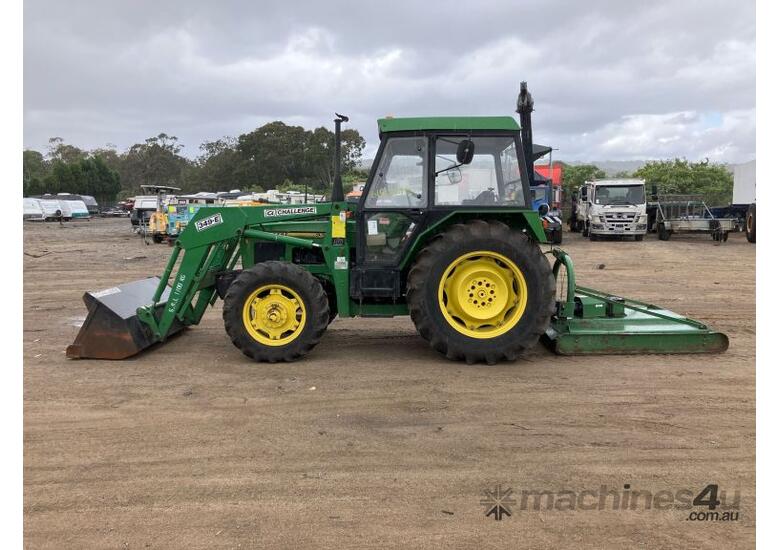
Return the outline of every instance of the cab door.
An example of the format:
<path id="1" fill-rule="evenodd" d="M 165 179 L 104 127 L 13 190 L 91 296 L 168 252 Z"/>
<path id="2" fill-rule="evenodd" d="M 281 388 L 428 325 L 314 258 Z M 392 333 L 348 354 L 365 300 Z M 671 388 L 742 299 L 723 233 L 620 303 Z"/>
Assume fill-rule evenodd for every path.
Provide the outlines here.
<path id="1" fill-rule="evenodd" d="M 399 264 L 410 244 L 419 231 L 429 202 L 428 191 L 428 140 L 426 136 L 404 135 L 387 137 L 383 142 L 379 158 L 362 196 L 358 214 L 356 263 L 351 282 L 351 293 L 355 298 L 374 297 L 399 297 L 401 290 Z"/>

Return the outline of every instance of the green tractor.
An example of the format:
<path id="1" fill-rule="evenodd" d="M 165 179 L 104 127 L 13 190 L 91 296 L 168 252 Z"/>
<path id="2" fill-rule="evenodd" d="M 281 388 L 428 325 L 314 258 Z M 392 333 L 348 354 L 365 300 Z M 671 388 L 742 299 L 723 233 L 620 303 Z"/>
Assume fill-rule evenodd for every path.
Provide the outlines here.
<path id="1" fill-rule="evenodd" d="M 514 359 L 543 340 L 561 354 L 718 352 L 728 348 L 728 338 L 698 322 L 659 307 L 577 286 L 571 257 L 557 247 L 542 251 L 547 239 L 538 213 L 530 206 L 529 176 L 532 172 L 531 115 L 533 101 L 524 82 L 517 102 L 521 125 L 510 116 L 472 117 L 386 118 L 378 120 L 380 145 L 361 199 L 356 203 L 344 201 L 338 160 L 331 203 L 200 209 L 177 240 L 163 275 L 83 295 L 90 313 L 66 356 L 73 358 L 125 359 L 200 321 L 206 309 L 222 297 L 224 327 L 236 347 L 253 360 L 265 363 L 300 359 L 316 346 L 334 317 L 386 317 L 410 315 L 420 335 L 448 359 L 490 363 Z M 335 158 L 340 159 L 340 127 L 348 118 L 337 114 Z"/>

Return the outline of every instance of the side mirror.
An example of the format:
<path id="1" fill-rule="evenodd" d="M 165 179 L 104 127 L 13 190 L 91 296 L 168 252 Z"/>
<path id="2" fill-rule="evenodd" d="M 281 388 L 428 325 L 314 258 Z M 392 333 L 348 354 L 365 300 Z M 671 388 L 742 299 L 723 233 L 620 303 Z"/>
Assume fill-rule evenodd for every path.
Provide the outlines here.
<path id="1" fill-rule="evenodd" d="M 461 183 L 462 179 L 462 174 L 459 168 L 455 167 L 447 172 L 447 174 L 450 184 L 457 184 Z"/>
<path id="2" fill-rule="evenodd" d="M 658 199 L 658 190 L 657 185 L 653 184 L 651 188 L 651 199 L 655 201 L 659 200 Z"/>
<path id="3" fill-rule="evenodd" d="M 540 216 L 541 217 L 545 216 L 549 211 L 549 205 L 545 203 L 542 203 L 538 208 L 538 212 Z"/>
<path id="4" fill-rule="evenodd" d="M 582 199 L 585 200 L 587 199 L 587 189 L 583 187 L 584 188 L 581 188 L 580 194 Z"/>
<path id="5" fill-rule="evenodd" d="M 475 150 L 475 146 L 473 141 L 466 139 L 461 141 L 458 145 L 456 155 L 457 163 L 467 165 L 472 162 Z"/>

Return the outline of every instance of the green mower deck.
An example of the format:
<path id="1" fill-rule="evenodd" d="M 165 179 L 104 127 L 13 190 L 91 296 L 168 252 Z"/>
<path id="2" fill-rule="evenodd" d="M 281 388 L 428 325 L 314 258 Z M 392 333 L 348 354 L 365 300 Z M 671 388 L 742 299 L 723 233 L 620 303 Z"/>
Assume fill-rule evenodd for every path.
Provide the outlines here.
<path id="1" fill-rule="evenodd" d="M 715 353 L 726 351 L 730 342 L 725 334 L 714 331 L 702 323 L 657 306 L 613 295 L 576 285 L 572 261 L 565 252 L 556 248 L 552 254 L 557 258 L 553 269 L 556 279 L 564 276 L 560 269 L 561 265 L 565 267 L 565 299 L 558 300 L 556 312 L 542 340 L 555 352 L 562 355 Z"/>

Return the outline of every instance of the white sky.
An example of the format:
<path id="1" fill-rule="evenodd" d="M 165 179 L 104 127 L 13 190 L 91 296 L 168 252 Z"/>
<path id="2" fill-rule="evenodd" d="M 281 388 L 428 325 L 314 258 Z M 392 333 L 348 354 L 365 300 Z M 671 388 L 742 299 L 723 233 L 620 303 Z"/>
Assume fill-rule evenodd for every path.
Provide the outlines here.
<path id="1" fill-rule="evenodd" d="M 27 0 L 24 17 L 24 146 L 44 151 L 50 136 L 59 136 L 79 147 L 92 148 L 111 143 L 122 149 L 162 131 L 180 137 L 186 156 L 196 157 L 200 142 L 245 132 L 274 119 L 306 127 L 331 126 L 334 111 L 345 113 L 370 144 L 366 152 L 370 157 L 377 140 L 376 119 L 386 115 L 513 114 L 520 80 L 527 80 L 536 102 L 534 140 L 558 148 L 557 159 L 589 161 L 684 157 L 730 162 L 755 159 L 755 7 L 752 2 L 661 0 L 649 2 L 596 1 L 386 2 L 209 2 L 174 0 L 127 0 L 123 2 Z"/>

